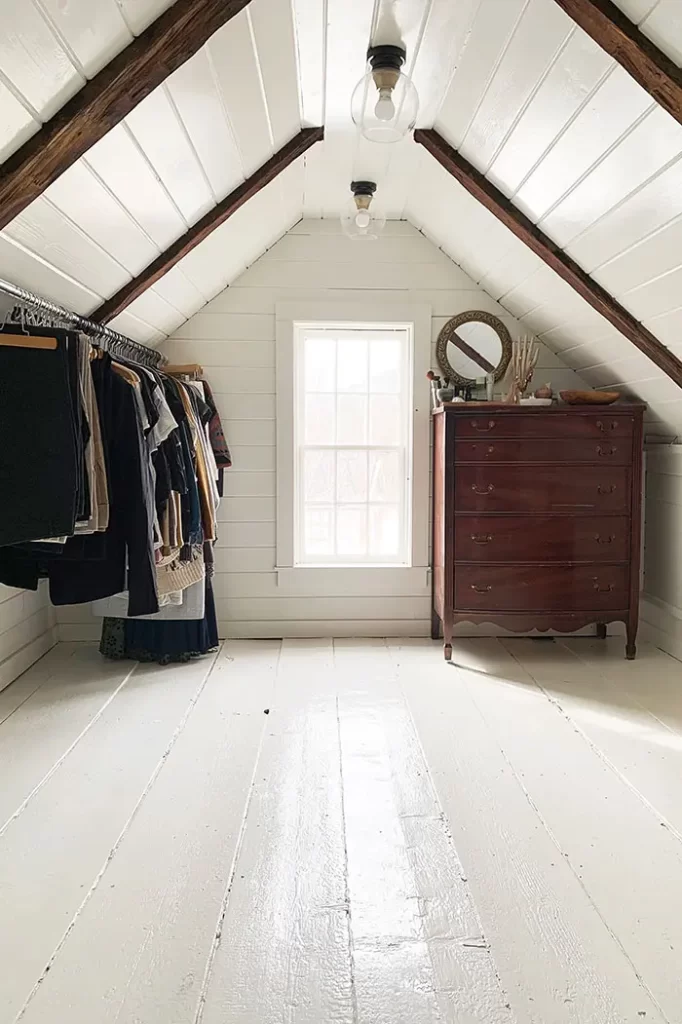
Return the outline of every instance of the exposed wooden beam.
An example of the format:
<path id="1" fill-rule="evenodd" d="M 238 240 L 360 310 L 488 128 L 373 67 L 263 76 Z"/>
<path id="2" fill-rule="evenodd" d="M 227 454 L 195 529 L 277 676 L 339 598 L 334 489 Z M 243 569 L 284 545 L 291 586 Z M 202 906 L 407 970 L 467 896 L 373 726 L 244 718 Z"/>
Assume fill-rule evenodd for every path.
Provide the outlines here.
<path id="1" fill-rule="evenodd" d="M 135 278 L 122 287 L 116 294 L 106 301 L 92 313 L 92 319 L 103 323 L 112 319 L 159 279 L 243 205 L 313 145 L 324 138 L 324 129 L 320 127 L 303 129 L 250 177 L 206 214 Z"/>
<path id="2" fill-rule="evenodd" d="M 652 97 L 661 106 L 682 124 L 682 70 L 641 32 L 611 0 L 554 0 L 603 50 L 618 62 Z"/>
<path id="3" fill-rule="evenodd" d="M 247 6 L 249 0 L 175 0 L 177 1 L 108 64 L 70 100 L 30 139 L 0 167 L 0 228 L 4 227 L 101 138 L 121 121 L 148 95 L 201 48 L 216 31 Z"/>
<path id="4" fill-rule="evenodd" d="M 435 129 L 418 129 L 414 135 L 415 141 L 423 145 L 434 158 L 473 196 L 494 215 L 565 281 L 587 302 L 671 378 L 678 386 L 682 388 L 682 362 L 631 314 L 525 215 L 512 204 L 510 200 L 440 136 Z"/>

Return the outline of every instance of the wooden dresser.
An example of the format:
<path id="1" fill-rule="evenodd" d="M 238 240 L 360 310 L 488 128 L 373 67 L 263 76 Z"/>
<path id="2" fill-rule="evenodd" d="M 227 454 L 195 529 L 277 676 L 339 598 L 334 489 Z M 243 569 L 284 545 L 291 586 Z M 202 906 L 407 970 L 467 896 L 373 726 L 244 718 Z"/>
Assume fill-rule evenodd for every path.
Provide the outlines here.
<path id="1" fill-rule="evenodd" d="M 433 537 L 433 594 L 432 637 L 437 639 L 442 625 L 445 658 L 451 658 L 453 625 L 459 622 L 493 623 L 512 631 L 548 630 L 573 631 L 595 622 L 598 636 L 606 636 L 606 622 L 625 621 L 627 632 L 626 658 L 634 659 L 638 614 L 641 520 L 642 420 L 644 406 L 630 405 L 533 408 L 521 406 L 447 404 L 434 412 Z"/>

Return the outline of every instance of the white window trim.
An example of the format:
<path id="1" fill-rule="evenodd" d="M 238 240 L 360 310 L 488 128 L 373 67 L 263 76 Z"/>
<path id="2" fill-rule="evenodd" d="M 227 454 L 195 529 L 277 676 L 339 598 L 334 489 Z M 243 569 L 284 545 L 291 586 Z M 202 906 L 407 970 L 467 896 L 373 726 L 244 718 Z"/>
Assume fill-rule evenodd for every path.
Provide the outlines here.
<path id="1" fill-rule="evenodd" d="M 396 583 L 407 578 L 428 582 L 429 522 L 430 393 L 425 377 L 430 365 L 431 331 L 431 308 L 428 304 L 405 303 L 351 303 L 328 301 L 305 302 L 277 302 L 276 312 L 277 522 L 276 531 L 278 584 L 294 590 L 309 583 L 313 588 L 331 574 L 344 573 L 345 577 L 357 577 L 359 587 L 366 578 L 375 581 L 379 573 L 383 581 L 395 576 Z M 376 322 L 386 324 L 413 323 L 412 440 L 412 520 L 411 567 L 294 566 L 294 559 L 294 326 L 295 322 L 329 322 L 346 324 L 350 327 Z"/>

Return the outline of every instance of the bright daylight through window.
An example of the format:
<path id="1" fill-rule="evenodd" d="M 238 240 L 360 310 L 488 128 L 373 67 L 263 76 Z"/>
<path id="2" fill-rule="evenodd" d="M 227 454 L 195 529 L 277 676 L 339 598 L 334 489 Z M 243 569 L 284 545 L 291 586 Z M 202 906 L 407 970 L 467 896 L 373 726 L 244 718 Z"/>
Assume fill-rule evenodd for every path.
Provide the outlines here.
<path id="1" fill-rule="evenodd" d="M 361 325 L 339 329 L 329 324 L 295 324 L 295 565 L 409 565 L 411 548 L 411 433 L 412 325 Z"/>

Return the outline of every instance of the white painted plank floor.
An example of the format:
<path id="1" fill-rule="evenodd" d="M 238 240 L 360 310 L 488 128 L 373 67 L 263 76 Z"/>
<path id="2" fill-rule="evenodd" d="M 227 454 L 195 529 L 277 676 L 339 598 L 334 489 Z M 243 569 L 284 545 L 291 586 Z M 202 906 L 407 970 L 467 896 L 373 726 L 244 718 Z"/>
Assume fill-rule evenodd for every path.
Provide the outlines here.
<path id="1" fill-rule="evenodd" d="M 106 663 L 90 645 L 60 644 L 0 696 L 0 1024 L 443 1024 L 682 1024 L 682 664 L 644 643 L 637 661 L 623 661 L 621 640 L 459 640 L 449 667 L 431 641 L 334 640 L 228 641 L 216 655 L 183 667 Z"/>

